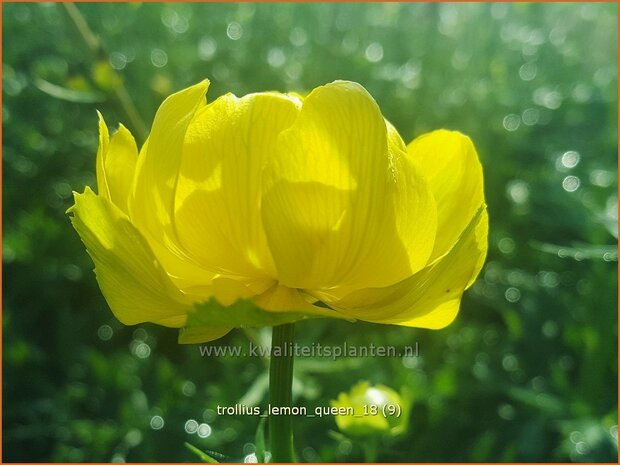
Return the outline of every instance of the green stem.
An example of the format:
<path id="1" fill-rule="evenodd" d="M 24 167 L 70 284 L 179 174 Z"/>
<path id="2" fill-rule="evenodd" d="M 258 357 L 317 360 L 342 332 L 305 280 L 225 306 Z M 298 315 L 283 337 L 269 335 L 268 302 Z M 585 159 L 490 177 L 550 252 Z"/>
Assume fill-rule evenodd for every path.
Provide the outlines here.
<path id="1" fill-rule="evenodd" d="M 294 341 L 294 323 L 273 327 L 269 382 L 270 388 L 270 404 L 271 408 L 291 407 L 292 402 L 293 356 L 292 345 Z M 293 443 L 292 415 L 269 415 L 269 425 L 270 449 L 272 456 L 272 462 L 281 463 L 291 463 L 295 461 Z"/>
<path id="2" fill-rule="evenodd" d="M 374 463 L 377 461 L 378 451 L 378 438 L 373 436 L 374 437 L 368 437 L 366 441 L 362 443 L 362 447 L 364 452 L 364 461 L 367 463 Z"/>

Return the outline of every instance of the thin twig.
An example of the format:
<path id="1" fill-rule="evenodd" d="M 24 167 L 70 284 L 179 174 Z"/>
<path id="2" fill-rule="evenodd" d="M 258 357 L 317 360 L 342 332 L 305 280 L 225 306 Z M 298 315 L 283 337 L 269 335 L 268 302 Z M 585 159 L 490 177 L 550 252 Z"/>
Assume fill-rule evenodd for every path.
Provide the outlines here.
<path id="1" fill-rule="evenodd" d="M 89 27 L 86 20 L 74 3 L 68 2 L 62 2 L 62 4 L 68 14 L 80 36 L 95 59 L 102 57 L 109 58 L 97 36 Z M 114 89 L 114 95 L 120 104 L 127 117 L 137 134 L 139 142 L 144 142 L 148 134 L 148 128 L 144 121 L 140 115 L 124 84 L 121 79 L 120 85 Z"/>
<path id="2" fill-rule="evenodd" d="M 63 5 L 81 36 L 91 52 L 96 55 L 100 49 L 100 43 L 97 37 L 90 29 L 85 19 L 73 2 L 61 3 Z"/>

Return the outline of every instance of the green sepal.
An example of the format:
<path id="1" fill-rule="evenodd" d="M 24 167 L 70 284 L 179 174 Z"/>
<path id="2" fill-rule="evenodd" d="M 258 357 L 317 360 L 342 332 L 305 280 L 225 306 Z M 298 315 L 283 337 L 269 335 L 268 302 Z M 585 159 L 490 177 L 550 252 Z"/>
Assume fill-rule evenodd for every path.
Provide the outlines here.
<path id="1" fill-rule="evenodd" d="M 328 315 L 307 313 L 302 311 L 273 312 L 264 310 L 255 305 L 251 300 L 241 299 L 229 306 L 225 306 L 218 302 L 214 297 L 205 302 L 194 305 L 194 310 L 188 314 L 186 326 L 180 330 L 178 342 L 182 344 L 190 344 L 207 342 L 221 337 L 234 328 L 255 327 L 276 326 L 312 318 L 320 318 Z M 325 312 L 333 312 L 333 318 L 345 318 L 335 311 L 325 310 Z"/>

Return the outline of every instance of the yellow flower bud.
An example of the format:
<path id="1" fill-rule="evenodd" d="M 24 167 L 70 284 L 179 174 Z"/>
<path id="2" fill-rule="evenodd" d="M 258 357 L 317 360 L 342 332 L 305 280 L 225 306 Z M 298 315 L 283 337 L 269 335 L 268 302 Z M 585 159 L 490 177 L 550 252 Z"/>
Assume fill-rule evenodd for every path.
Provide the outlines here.
<path id="1" fill-rule="evenodd" d="M 88 187 L 71 208 L 72 221 L 92 258 L 100 288 L 115 315 L 126 325 L 148 321 L 171 327 L 183 327 L 197 303 L 211 301 L 226 306 L 240 300 L 252 303 L 260 314 L 246 308 L 235 312 L 202 314 L 200 332 L 193 331 L 192 342 L 216 339 L 237 326 L 276 324 L 309 317 L 332 317 L 427 328 L 443 328 L 456 317 L 462 294 L 477 277 L 486 255 L 488 222 L 483 192 L 482 168 L 471 140 L 460 133 L 440 130 L 421 136 L 406 146 L 395 128 L 385 120 L 372 96 L 358 83 L 338 81 L 314 89 L 306 96 L 268 92 L 237 97 L 229 93 L 207 104 L 208 80 L 169 96 L 157 111 L 149 137 L 139 152 L 131 133 L 122 125 L 111 137 L 101 116 L 97 162 L 97 195 Z"/>
<path id="2" fill-rule="evenodd" d="M 336 400 L 331 400 L 331 406 L 345 412 L 353 411 L 353 414 L 344 414 L 335 416 L 336 423 L 340 431 L 351 436 L 374 436 L 379 435 L 396 436 L 406 432 L 408 423 L 410 408 L 410 401 L 406 396 L 402 396 L 391 388 L 383 385 L 372 386 L 366 381 L 362 381 L 357 384 L 347 393 L 341 392 Z"/>

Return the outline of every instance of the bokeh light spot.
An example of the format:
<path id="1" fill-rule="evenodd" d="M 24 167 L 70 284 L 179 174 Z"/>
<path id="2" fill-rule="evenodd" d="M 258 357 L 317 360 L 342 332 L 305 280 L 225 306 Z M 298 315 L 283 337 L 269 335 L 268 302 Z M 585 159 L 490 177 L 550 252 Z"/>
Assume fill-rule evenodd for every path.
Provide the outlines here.
<path id="1" fill-rule="evenodd" d="M 380 62 L 383 58 L 384 53 L 383 48 L 381 44 L 377 42 L 373 42 L 366 48 L 365 52 L 365 56 L 367 60 L 373 63 Z"/>
<path id="2" fill-rule="evenodd" d="M 229 39 L 234 40 L 240 40 L 243 35 L 243 27 L 237 22 L 232 22 L 227 25 L 226 33 Z"/>
<path id="3" fill-rule="evenodd" d="M 164 426 L 165 423 L 163 418 L 158 415 L 156 415 L 151 418 L 150 423 L 150 427 L 154 430 L 161 430 Z"/>
<path id="4" fill-rule="evenodd" d="M 186 421 L 184 426 L 185 432 L 189 434 L 193 434 L 197 432 L 199 426 L 197 421 L 193 419 L 190 419 Z"/>
<path id="5" fill-rule="evenodd" d="M 580 186 L 580 182 L 581 184 L 579 177 L 570 175 L 572 176 L 566 176 L 562 182 L 562 186 L 565 191 L 570 192 L 575 192 Z"/>
<path id="6" fill-rule="evenodd" d="M 521 119 L 519 115 L 515 114 L 509 114 L 504 117 L 503 122 L 503 126 L 507 131 L 512 132 L 516 131 L 519 127 L 521 123 Z"/>
<path id="7" fill-rule="evenodd" d="M 160 49 L 153 49 L 150 54 L 151 62 L 155 67 L 160 68 L 165 67 L 168 62 L 168 56 L 165 51 L 164 51 Z"/>
<path id="8" fill-rule="evenodd" d="M 508 302 L 514 303 L 520 300 L 521 296 L 521 291 L 517 288 L 513 287 L 509 287 L 505 292 L 505 297 Z"/>
<path id="9" fill-rule="evenodd" d="M 108 325 L 101 325 L 98 329 L 97 334 L 100 340 L 105 341 L 107 341 L 111 339 L 113 335 L 113 329 Z"/>

